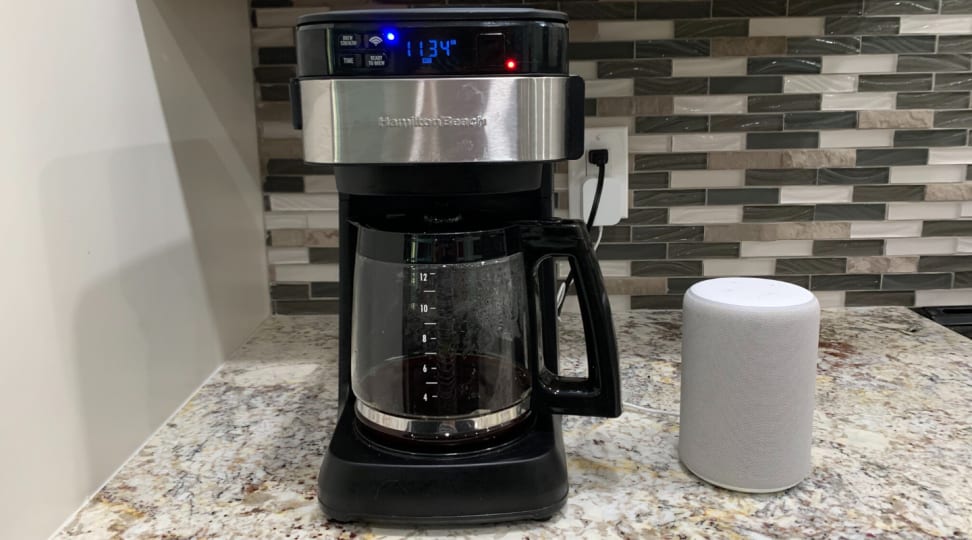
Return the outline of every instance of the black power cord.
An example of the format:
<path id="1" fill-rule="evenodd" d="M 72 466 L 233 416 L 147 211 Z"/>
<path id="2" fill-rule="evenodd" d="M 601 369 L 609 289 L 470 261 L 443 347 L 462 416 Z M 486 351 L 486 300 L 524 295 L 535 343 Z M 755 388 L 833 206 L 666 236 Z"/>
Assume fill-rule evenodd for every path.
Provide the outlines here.
<path id="1" fill-rule="evenodd" d="M 598 177 L 594 197 L 589 215 L 586 223 L 586 227 L 589 234 L 593 232 L 594 223 L 602 195 L 605 179 L 605 174 L 606 164 L 609 158 L 607 149 L 597 149 L 588 151 L 588 161 L 598 167 Z M 567 295 L 574 280 L 574 272 L 572 268 L 567 276 L 563 285 L 563 295 L 559 300 L 557 310 L 558 318 L 562 312 Z"/>

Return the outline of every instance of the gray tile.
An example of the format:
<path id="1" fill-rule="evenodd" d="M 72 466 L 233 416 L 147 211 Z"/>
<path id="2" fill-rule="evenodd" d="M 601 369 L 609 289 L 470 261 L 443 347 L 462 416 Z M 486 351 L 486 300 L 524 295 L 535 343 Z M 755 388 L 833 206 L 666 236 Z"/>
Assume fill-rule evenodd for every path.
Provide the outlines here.
<path id="1" fill-rule="evenodd" d="M 864 15 L 889 15 L 912 14 L 934 14 L 938 13 L 939 5 L 939 0 L 865 0 Z"/>
<path id="2" fill-rule="evenodd" d="M 860 15 L 863 11 L 863 0 L 789 0 L 788 15 L 793 16 L 843 15 Z"/>
<path id="3" fill-rule="evenodd" d="M 721 258 L 735 258 L 739 257 L 739 243 L 703 243 L 673 243 L 669 244 L 668 253 L 668 259 L 698 259 Z"/>
<path id="4" fill-rule="evenodd" d="M 706 169 L 707 165 L 707 153 L 672 153 L 668 154 L 634 154 L 634 171 L 653 170 L 693 170 Z"/>
<path id="5" fill-rule="evenodd" d="M 676 190 L 654 191 L 635 191 L 633 197 L 634 207 L 659 207 L 682 206 L 695 206 L 705 204 L 705 190 Z"/>
<path id="6" fill-rule="evenodd" d="M 270 296 L 272 300 L 300 300 L 309 298 L 309 290 L 307 284 L 273 284 L 270 288 Z"/>
<path id="7" fill-rule="evenodd" d="M 607 226 L 602 227 L 601 242 L 606 243 L 626 243 L 631 242 L 631 226 Z"/>
<path id="8" fill-rule="evenodd" d="M 642 209 L 629 209 L 628 217 L 621 221 L 622 224 L 641 225 L 663 225 L 668 223 L 668 208 L 644 208 Z"/>
<path id="9" fill-rule="evenodd" d="M 882 74 L 880 75 L 860 75 L 858 81 L 858 91 L 864 92 L 879 91 L 886 92 L 931 90 L 933 82 L 933 75 L 929 74 L 917 75 L 919 74 Z"/>
<path id="10" fill-rule="evenodd" d="M 714 77 L 710 79 L 709 84 L 710 88 L 709 93 L 714 94 L 742 94 L 765 93 L 781 93 L 783 90 L 783 77 L 755 76 L 739 76 L 737 77 Z"/>
<path id="11" fill-rule="evenodd" d="M 811 276 L 810 286 L 811 290 L 875 290 L 880 288 L 881 275 L 855 274 L 834 274 L 832 275 L 819 275 Z"/>
<path id="12" fill-rule="evenodd" d="M 260 98 L 264 101 L 289 101 L 290 97 L 289 92 L 289 85 L 281 84 L 273 84 L 271 85 L 260 85 L 259 89 L 260 93 Z"/>
<path id="13" fill-rule="evenodd" d="M 600 116 L 630 116 L 634 114 L 635 108 L 634 99 L 631 97 L 603 97 L 597 99 L 596 109 Z"/>
<path id="14" fill-rule="evenodd" d="M 329 248 L 313 247 L 309 249 L 309 263 L 338 263 L 338 248 Z"/>
<path id="15" fill-rule="evenodd" d="M 631 296 L 630 303 L 631 310 L 646 309 L 656 309 L 661 310 L 682 309 L 683 295 L 639 295 L 637 296 Z"/>
<path id="16" fill-rule="evenodd" d="M 703 265 L 702 261 L 698 260 L 691 261 L 687 260 L 683 261 L 666 260 L 662 261 L 633 261 L 631 270 L 632 276 L 700 276 L 703 272 Z"/>
<path id="17" fill-rule="evenodd" d="M 938 52 L 943 53 L 967 53 L 972 50 L 972 35 L 939 35 Z"/>
<path id="18" fill-rule="evenodd" d="M 589 98 L 584 100 L 584 116 L 597 116 L 597 99 L 591 99 Z"/>
<path id="19" fill-rule="evenodd" d="M 859 54 L 861 50 L 861 38 L 857 37 L 841 37 L 820 36 L 816 37 L 796 37 L 787 39 L 787 53 L 794 55 L 823 55 L 846 54 Z"/>
<path id="20" fill-rule="evenodd" d="M 746 149 L 752 149 L 795 148 L 817 148 L 819 144 L 819 132 L 790 132 L 788 133 L 751 133 L 747 134 Z"/>
<path id="21" fill-rule="evenodd" d="M 622 78 L 645 77 L 663 77 L 670 76 L 672 71 L 671 60 L 667 59 L 639 59 L 637 60 L 625 60 L 599 61 L 597 64 L 597 73 L 599 79 Z"/>
<path id="22" fill-rule="evenodd" d="M 636 117 L 635 121 L 635 131 L 638 133 L 648 133 L 661 132 L 668 133 L 691 132 L 706 132 L 709 128 L 709 119 L 705 116 L 670 115 L 666 116 Z"/>
<path id="23" fill-rule="evenodd" d="M 812 258 L 781 258 L 776 260 L 776 273 L 781 274 L 827 274 L 842 273 L 846 272 L 846 266 L 847 262 L 845 258 L 831 258 L 816 257 Z"/>
<path id="24" fill-rule="evenodd" d="M 922 236 L 927 237 L 958 236 L 972 236 L 972 221 L 929 220 L 924 222 L 922 230 Z"/>
<path id="25" fill-rule="evenodd" d="M 954 275 L 954 288 L 972 288 L 972 272 L 955 272 Z"/>
<path id="26" fill-rule="evenodd" d="M 747 64 L 747 73 L 751 75 L 794 74 L 817 74 L 821 72 L 821 59 L 818 55 L 817 57 L 763 57 L 749 58 Z"/>
<path id="27" fill-rule="evenodd" d="M 903 201 L 920 201 L 924 200 L 925 190 L 925 185 L 860 185 L 854 187 L 853 198 L 853 202 L 880 202 Z"/>
<path id="28" fill-rule="evenodd" d="M 748 111 L 752 113 L 765 112 L 808 111 L 815 111 L 820 109 L 821 103 L 821 96 L 818 94 L 788 94 L 782 95 L 749 96 L 748 101 Z"/>
<path id="29" fill-rule="evenodd" d="M 669 39 L 662 39 L 660 40 L 649 40 L 637 41 L 635 44 L 635 54 L 637 58 L 665 58 L 688 57 L 706 57 L 710 55 L 710 41 L 706 39 L 683 39 L 679 40 Z"/>
<path id="30" fill-rule="evenodd" d="M 728 0 L 713 0 L 712 13 L 713 17 L 767 17 L 782 16 L 786 15 L 786 0 L 768 0 L 750 1 Z"/>
<path id="31" fill-rule="evenodd" d="M 889 181 L 889 168 L 824 168 L 819 170 L 817 183 L 821 185 L 832 185 L 836 184 L 843 185 L 866 184 L 887 184 Z"/>
<path id="32" fill-rule="evenodd" d="M 630 41 L 624 41 L 610 42 L 607 41 L 603 42 L 573 42 L 568 45 L 568 55 L 571 60 L 619 59 L 634 57 L 634 42 Z"/>
<path id="33" fill-rule="evenodd" d="M 264 47 L 257 50 L 257 60 L 260 65 L 268 65 L 281 64 L 288 65 L 297 63 L 296 56 L 296 47 Z"/>
<path id="34" fill-rule="evenodd" d="M 972 111 L 964 110 L 966 111 L 936 111 L 934 114 L 934 126 L 938 128 L 957 128 L 961 127 L 968 128 L 972 128 Z"/>
<path id="35" fill-rule="evenodd" d="M 713 132 L 741 132 L 764 131 L 781 131 L 783 128 L 783 116 L 779 114 L 774 115 L 766 114 L 761 115 L 712 115 L 710 118 L 710 130 Z"/>
<path id="36" fill-rule="evenodd" d="M 287 83 L 296 76 L 296 70 L 295 66 L 260 66 L 254 68 L 254 78 L 257 83 L 265 83 L 269 84 L 276 83 Z"/>
<path id="37" fill-rule="evenodd" d="M 894 133 L 894 146 L 899 147 L 923 147 L 962 146 L 966 145 L 968 132 L 964 129 L 941 129 L 937 130 L 899 130 Z"/>
<path id="38" fill-rule="evenodd" d="M 329 175 L 333 174 L 333 165 L 310 164 L 306 163 L 299 159 L 268 159 L 266 167 L 266 171 L 268 175 Z"/>
<path id="39" fill-rule="evenodd" d="M 747 19 L 711 19 L 707 20 L 675 20 L 675 38 L 692 37 L 717 37 L 748 36 L 749 22 Z"/>
<path id="40" fill-rule="evenodd" d="M 274 313 L 282 315 L 304 315 L 327 314 L 337 314 L 338 310 L 338 300 L 309 300 L 305 301 L 273 301 Z"/>
<path id="41" fill-rule="evenodd" d="M 814 210 L 814 221 L 849 221 L 864 220 L 868 221 L 877 220 L 884 220 L 886 215 L 886 206 L 883 204 L 818 204 Z"/>
<path id="42" fill-rule="evenodd" d="M 711 10 L 711 5 L 709 1 L 683 1 L 679 2 L 659 1 L 637 2 L 637 19 L 661 19 L 665 20 L 678 19 L 703 18 L 708 18 Z"/>
<path id="43" fill-rule="evenodd" d="M 777 206 L 744 206 L 743 222 L 792 222 L 809 221 L 813 220 L 814 206 L 787 205 L 781 205 Z"/>
<path id="44" fill-rule="evenodd" d="M 941 13 L 946 14 L 968 14 L 972 13 L 972 0 L 942 0 Z"/>
<path id="45" fill-rule="evenodd" d="M 667 189 L 670 184 L 669 173 L 665 172 L 653 172 L 651 173 L 638 173 L 630 174 L 628 180 L 628 186 L 630 190 L 647 189 Z"/>
<path id="46" fill-rule="evenodd" d="M 877 306 L 913 306 L 915 302 L 915 295 L 914 291 L 902 292 L 864 291 L 856 292 L 850 291 L 845 294 L 845 306 L 850 307 Z"/>
<path id="47" fill-rule="evenodd" d="M 817 171 L 810 169 L 750 169 L 746 171 L 745 184 L 749 186 L 777 186 L 800 185 L 813 185 L 816 181 Z"/>
<path id="48" fill-rule="evenodd" d="M 655 244 L 637 244 L 630 243 L 626 244 L 603 244 L 598 247 L 597 252 L 597 257 L 602 260 L 621 260 L 644 259 L 665 259 L 666 255 L 666 245 L 661 243 Z"/>
<path id="49" fill-rule="evenodd" d="M 636 242 L 648 241 L 659 242 L 700 241 L 704 240 L 704 227 L 700 226 L 660 226 L 656 227 L 632 227 L 632 240 Z"/>
<path id="50" fill-rule="evenodd" d="M 904 54 L 898 57 L 897 72 L 928 72 L 969 71 L 972 66 L 969 54 L 924 54 L 920 55 L 912 54 Z M 928 36 L 931 40 L 930 46 L 933 51 L 934 43 L 934 36 Z"/>
<path id="51" fill-rule="evenodd" d="M 882 279 L 881 289 L 886 290 L 910 290 L 935 289 L 947 289 L 952 287 L 953 274 L 949 273 L 926 273 L 924 274 L 885 274 Z"/>
<path id="52" fill-rule="evenodd" d="M 953 272 L 972 271 L 972 255 L 957 255 L 953 256 L 923 256 L 919 258 L 918 269 L 921 272 Z"/>
<path id="53" fill-rule="evenodd" d="M 859 149 L 857 152 L 857 165 L 862 166 L 885 166 L 908 165 L 923 165 L 927 164 L 928 158 L 928 149 Z"/>
<path id="54" fill-rule="evenodd" d="M 852 111 L 841 111 L 839 112 L 828 112 L 786 113 L 784 116 L 784 129 L 789 130 L 841 129 L 857 128 L 857 113 Z"/>
<path id="55" fill-rule="evenodd" d="M 883 255 L 884 244 L 884 240 L 815 240 L 813 244 L 813 254 L 827 256 L 858 256 Z"/>
<path id="56" fill-rule="evenodd" d="M 670 294 L 683 294 L 692 286 L 697 283 L 712 278 L 700 277 L 675 277 L 667 279 L 667 292 Z"/>
<path id="57" fill-rule="evenodd" d="M 900 27 L 900 19 L 897 17 L 827 17 L 825 24 L 825 33 L 828 35 L 881 35 L 898 34 Z"/>
<path id="58" fill-rule="evenodd" d="M 964 109 L 969 107 L 969 92 L 924 92 L 922 93 L 900 93 L 897 97 L 897 108 L 902 109 Z"/>
<path id="59" fill-rule="evenodd" d="M 305 191 L 304 180 L 302 176 L 266 176 L 263 186 L 264 193 L 301 193 Z"/>
<path id="60" fill-rule="evenodd" d="M 311 296 L 315 298 L 338 298 L 340 291 L 340 284 L 337 282 L 311 282 Z"/>
<path id="61" fill-rule="evenodd" d="M 684 78 L 645 77 L 634 79 L 634 91 L 635 95 L 702 95 L 708 93 L 708 79 L 702 77 Z"/>
<path id="62" fill-rule="evenodd" d="M 935 91 L 941 91 L 968 90 L 972 90 L 972 73 L 939 73 L 935 75 Z"/>
<path id="63" fill-rule="evenodd" d="M 768 188 L 727 188 L 725 189 L 708 189 L 706 204 L 711 205 L 733 205 L 756 204 L 775 204 L 779 203 L 780 194 L 778 189 Z"/>
<path id="64" fill-rule="evenodd" d="M 559 8 L 568 14 L 571 20 L 598 19 L 602 20 L 623 19 L 634 19 L 636 11 L 634 2 L 622 2 L 614 1 L 610 2 L 590 1 L 574 1 L 570 2 L 564 2 Z"/>
<path id="65" fill-rule="evenodd" d="M 810 286 L 810 276 L 786 275 L 776 275 L 774 276 L 752 276 L 757 278 L 767 279 L 789 283 L 808 289 Z"/>
<path id="66" fill-rule="evenodd" d="M 861 53 L 868 54 L 907 53 L 934 52 L 936 39 L 935 36 L 865 36 L 862 39 Z M 898 69 L 898 71 L 921 71 L 913 69 Z"/>

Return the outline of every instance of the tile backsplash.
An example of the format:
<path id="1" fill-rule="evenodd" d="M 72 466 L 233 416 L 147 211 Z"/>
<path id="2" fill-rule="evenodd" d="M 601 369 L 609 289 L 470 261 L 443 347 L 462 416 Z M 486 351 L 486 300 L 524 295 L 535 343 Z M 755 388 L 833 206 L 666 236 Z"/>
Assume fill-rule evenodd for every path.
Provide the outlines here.
<path id="1" fill-rule="evenodd" d="M 605 229 L 599 255 L 614 309 L 679 308 L 683 291 L 699 280 L 717 276 L 764 276 L 796 283 L 813 291 L 825 306 L 972 304 L 972 164 L 970 92 L 972 88 L 972 0 L 680 0 L 655 2 L 566 0 L 517 4 L 565 11 L 571 16 L 571 72 L 585 77 L 587 126 L 627 126 L 630 134 L 630 212 L 625 222 Z M 390 6 L 343 0 L 253 0 L 253 42 L 261 150 L 265 178 L 267 238 L 274 310 L 282 314 L 332 313 L 336 310 L 337 200 L 331 167 L 302 164 L 300 134 L 290 127 L 287 82 L 294 73 L 293 26 L 298 15 L 330 9 Z M 565 166 L 558 169 L 558 201 L 566 202 Z M 474 4 L 452 0 L 440 4 Z"/>

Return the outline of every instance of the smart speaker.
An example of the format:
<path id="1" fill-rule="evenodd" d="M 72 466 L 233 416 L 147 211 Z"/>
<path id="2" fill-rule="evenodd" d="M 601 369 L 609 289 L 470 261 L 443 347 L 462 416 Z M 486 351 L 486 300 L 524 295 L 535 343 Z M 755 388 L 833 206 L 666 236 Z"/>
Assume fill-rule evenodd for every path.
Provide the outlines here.
<path id="1" fill-rule="evenodd" d="M 814 295 L 802 287 L 774 280 L 751 278 L 719 278 L 696 283 L 684 296 L 679 451 L 680 460 L 695 475 L 709 483 L 732 490 L 755 493 L 780 491 L 796 485 L 809 475 L 811 467 L 812 422 L 819 327 L 819 304 Z"/>

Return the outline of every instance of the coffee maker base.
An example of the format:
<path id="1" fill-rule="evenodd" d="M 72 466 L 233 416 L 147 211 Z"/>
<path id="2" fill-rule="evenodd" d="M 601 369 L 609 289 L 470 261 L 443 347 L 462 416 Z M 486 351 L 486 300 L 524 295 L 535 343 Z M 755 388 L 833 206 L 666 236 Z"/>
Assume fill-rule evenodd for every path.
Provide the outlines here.
<path id="1" fill-rule="evenodd" d="M 449 455 L 410 453 L 385 450 L 366 441 L 356 430 L 353 407 L 346 405 L 343 409 L 319 474 L 319 503 L 329 519 L 345 522 L 355 521 L 387 524 L 440 526 L 485 524 L 529 519 L 544 520 L 556 514 L 565 503 L 568 490 L 566 463 L 559 416 L 535 412 L 534 426 L 516 438 L 494 449 Z"/>

